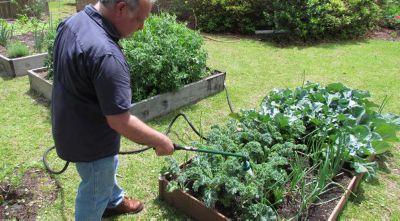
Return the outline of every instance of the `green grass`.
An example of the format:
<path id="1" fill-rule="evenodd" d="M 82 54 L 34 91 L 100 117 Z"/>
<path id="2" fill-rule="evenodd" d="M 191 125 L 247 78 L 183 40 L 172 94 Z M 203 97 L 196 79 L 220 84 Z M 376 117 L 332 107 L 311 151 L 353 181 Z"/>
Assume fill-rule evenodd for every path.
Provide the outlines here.
<path id="1" fill-rule="evenodd" d="M 244 39 L 228 43 L 206 40 L 205 47 L 209 53 L 209 66 L 227 72 L 226 82 L 235 109 L 257 107 L 264 96 L 273 88 L 301 86 L 305 72 L 305 79 L 324 84 L 341 81 L 349 87 L 369 90 L 373 95 L 372 99 L 380 104 L 386 94 L 390 96 L 390 100 L 384 111 L 399 114 L 400 98 L 400 42 L 377 41 L 330 43 L 317 45 L 312 47 L 298 47 L 278 48 L 262 42 Z M 12 173 L 16 168 L 43 167 L 40 163 L 42 155 L 46 148 L 53 145 L 48 104 L 40 102 L 37 97 L 29 92 L 29 83 L 27 77 L 8 80 L 0 79 L 0 157 L 0 181 L 6 176 L 13 177 Z M 148 219 L 182 220 L 187 219 L 184 215 L 158 200 L 158 180 L 159 172 L 164 164 L 163 158 L 155 156 L 154 152 L 150 151 L 141 155 L 120 156 L 119 182 L 129 195 L 145 201 L 145 210 L 138 215 L 120 216 L 117 220 Z M 387 157 L 386 164 L 389 169 L 381 168 L 378 173 L 379 181 L 370 183 L 362 183 L 357 194 L 347 205 L 340 219 L 345 220 L 349 219 L 372 220 L 384 218 L 393 220 L 400 219 L 399 197 L 400 193 L 400 163 L 399 144 Z M 57 200 L 40 211 L 40 220 L 48 220 L 73 219 L 74 209 L 74 200 L 79 180 L 75 167 L 72 164 L 65 174 L 54 176 L 61 186 Z M 198 127 L 201 123 L 203 131 L 207 131 L 212 124 L 221 123 L 228 119 L 229 110 L 224 93 L 216 95 L 183 109 Z M 185 141 L 198 140 L 183 121 L 179 120 L 174 129 Z M 164 132 L 174 114 L 151 121 L 149 125 Z M 183 151 L 175 154 L 182 163 L 187 156 Z M 122 145 L 124 150 L 135 146 L 125 139 Z M 232 41 L 233 40 L 214 36 L 219 39 Z M 174 140 L 178 142 L 177 136 L 172 136 Z"/>
<path id="2" fill-rule="evenodd" d="M 53 0 L 48 2 L 49 7 L 49 11 L 53 20 L 53 21 L 57 21 L 59 19 L 63 19 L 75 13 L 76 13 L 76 6 L 74 5 L 76 1 L 74 0 L 63 0 L 57 1 Z"/>

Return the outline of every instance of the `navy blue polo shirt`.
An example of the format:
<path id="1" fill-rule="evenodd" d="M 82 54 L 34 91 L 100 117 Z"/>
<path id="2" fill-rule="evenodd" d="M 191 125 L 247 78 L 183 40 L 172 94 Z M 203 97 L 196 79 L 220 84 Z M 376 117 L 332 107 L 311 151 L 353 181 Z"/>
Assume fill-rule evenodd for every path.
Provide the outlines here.
<path id="1" fill-rule="evenodd" d="M 120 135 L 108 125 L 105 116 L 119 114 L 128 111 L 131 106 L 131 92 L 129 68 L 118 43 L 120 36 L 114 26 L 102 17 L 92 5 L 87 5 L 85 9 L 69 18 L 58 26 L 56 39 L 54 45 L 54 79 L 52 99 L 52 129 L 57 153 L 62 159 L 72 162 L 87 162 L 118 154 L 120 145 Z"/>

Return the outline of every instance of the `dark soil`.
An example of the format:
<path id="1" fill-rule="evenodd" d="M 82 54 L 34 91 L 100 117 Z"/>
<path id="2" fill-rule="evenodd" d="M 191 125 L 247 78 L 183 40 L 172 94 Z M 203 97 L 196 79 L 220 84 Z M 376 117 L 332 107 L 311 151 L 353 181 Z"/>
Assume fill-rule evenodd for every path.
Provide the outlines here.
<path id="1" fill-rule="evenodd" d="M 36 220 L 37 213 L 39 209 L 44 207 L 56 199 L 57 193 L 57 183 L 41 170 L 35 169 L 31 169 L 25 173 L 19 186 L 15 187 L 11 185 L 7 181 L 0 183 L 0 220 L 12 219 L 21 220 Z"/>
<path id="2" fill-rule="evenodd" d="M 307 217 L 302 217 L 298 220 L 327 220 L 335 208 L 339 201 L 345 190 L 337 185 L 331 185 L 327 187 L 328 191 L 318 197 L 320 198 L 310 206 L 307 213 Z M 283 203 L 279 206 L 278 210 L 278 214 L 282 217 L 287 218 L 291 218 L 295 216 L 298 212 L 300 208 L 299 202 L 301 201 L 300 194 L 292 193 L 287 195 Z M 333 179 L 336 182 L 347 188 L 352 178 L 352 175 L 347 173 L 341 173 Z"/>
<path id="3" fill-rule="evenodd" d="M 400 30 L 396 30 L 385 28 L 380 28 L 376 30 L 375 31 L 368 34 L 368 37 L 372 39 L 386 40 L 393 41 L 400 41 Z"/>
<path id="4" fill-rule="evenodd" d="M 9 43 L 10 45 L 12 42 L 19 41 L 20 41 L 26 45 L 27 45 L 31 52 L 32 50 L 33 52 L 34 44 L 34 38 L 33 33 L 30 32 L 22 35 L 17 35 L 12 37 Z M 0 54 L 6 56 L 7 56 L 7 49 L 1 45 L 0 46 Z"/>

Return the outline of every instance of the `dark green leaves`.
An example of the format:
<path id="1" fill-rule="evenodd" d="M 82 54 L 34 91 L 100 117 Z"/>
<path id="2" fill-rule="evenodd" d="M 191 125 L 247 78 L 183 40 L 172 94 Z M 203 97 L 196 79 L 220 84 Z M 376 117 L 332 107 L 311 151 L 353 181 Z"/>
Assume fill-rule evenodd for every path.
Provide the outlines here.
<path id="1" fill-rule="evenodd" d="M 149 97 L 162 93 L 174 91 L 186 84 L 191 83 L 200 79 L 207 75 L 206 62 L 207 58 L 207 54 L 205 50 L 201 48 L 203 41 L 199 33 L 189 29 L 183 24 L 176 22 L 176 17 L 163 13 L 158 16 L 154 15 L 147 19 L 143 30 L 135 33 L 132 38 L 124 40 L 121 42 L 131 73 L 131 79 L 133 103 Z"/>
<path id="2" fill-rule="evenodd" d="M 332 83 L 326 86 L 326 90 L 331 93 L 342 92 L 347 91 L 345 90 L 349 90 L 350 89 L 346 87 L 341 83 Z"/>

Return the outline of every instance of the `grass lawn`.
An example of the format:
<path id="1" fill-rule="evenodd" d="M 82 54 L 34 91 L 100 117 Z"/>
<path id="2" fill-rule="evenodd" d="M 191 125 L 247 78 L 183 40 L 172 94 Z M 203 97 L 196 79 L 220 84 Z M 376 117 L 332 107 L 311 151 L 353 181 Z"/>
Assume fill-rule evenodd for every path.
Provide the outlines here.
<path id="1" fill-rule="evenodd" d="M 76 7 L 75 5 L 76 1 L 74 0 L 53 0 L 48 2 L 49 8 L 50 13 L 53 20 L 56 21 L 59 19 L 62 19 L 67 17 L 75 13 L 76 13 Z"/>
<path id="2" fill-rule="evenodd" d="M 320 44 L 312 47 L 295 47 L 279 48 L 263 42 L 247 39 L 230 39 L 218 36 L 212 37 L 228 42 L 205 41 L 205 47 L 209 53 L 208 66 L 228 72 L 226 81 L 234 108 L 257 108 L 262 98 L 274 88 L 301 86 L 305 72 L 305 79 L 323 84 L 340 81 L 349 87 L 368 90 L 372 93 L 374 102 L 380 103 L 387 94 L 391 98 L 384 111 L 399 114 L 400 98 L 400 42 L 378 41 L 376 40 Z M 46 148 L 52 145 L 49 105 L 30 92 L 28 78 L 23 77 L 15 79 L 0 79 L 0 180 L 9 179 L 18 184 L 21 172 L 31 167 L 42 168 L 41 157 Z M 350 219 L 359 220 L 400 220 L 400 214 L 400 147 L 397 143 L 392 151 L 385 155 L 378 173 L 379 180 L 369 183 L 363 182 L 356 194 L 346 206 L 339 219 L 346 220 Z M 145 201 L 145 210 L 138 215 L 120 216 L 117 220 L 168 219 L 185 220 L 186 216 L 166 205 L 158 200 L 158 175 L 164 163 L 163 158 L 155 156 L 154 152 L 150 151 L 139 155 L 120 156 L 119 182 L 129 195 Z M 40 210 L 39 220 L 71 220 L 74 216 L 74 200 L 79 178 L 74 166 L 70 165 L 66 173 L 54 177 L 60 185 L 57 199 Z M 196 126 L 201 128 L 206 132 L 212 124 L 222 123 L 228 119 L 229 109 L 223 92 L 189 107 L 182 109 L 192 120 Z M 179 136 L 172 136 L 177 143 L 180 139 L 188 141 L 197 139 L 181 119 L 173 129 Z M 149 125 L 164 132 L 175 113 L 165 117 L 151 121 Z M 181 151 L 174 154 L 182 161 L 189 156 Z M 129 149 L 135 145 L 123 139 L 123 149 Z"/>

